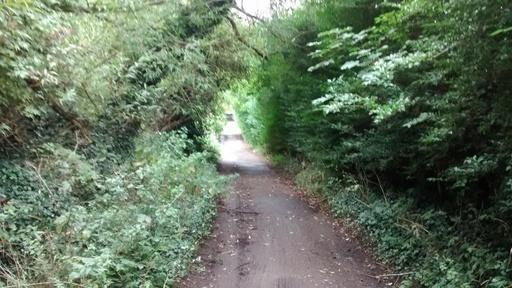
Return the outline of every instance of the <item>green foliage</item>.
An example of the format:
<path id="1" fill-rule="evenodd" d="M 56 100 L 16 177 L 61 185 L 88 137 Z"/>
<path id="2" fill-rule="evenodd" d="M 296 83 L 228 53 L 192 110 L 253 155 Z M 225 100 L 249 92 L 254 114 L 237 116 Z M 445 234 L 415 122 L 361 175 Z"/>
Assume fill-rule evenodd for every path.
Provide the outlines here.
<path id="1" fill-rule="evenodd" d="M 255 145 L 263 147 L 269 152 L 297 159 L 296 182 L 327 197 L 337 215 L 351 217 L 374 239 L 379 254 L 403 272 L 410 272 L 402 283 L 404 287 L 508 287 L 512 278 L 510 259 L 512 217 L 511 213 L 510 162 L 512 154 L 510 116 L 512 42 L 509 34 L 511 1 L 428 1 L 424 0 L 390 1 L 327 1 L 307 1 L 305 6 L 290 15 L 271 20 L 269 26 L 277 31 L 286 29 L 291 37 L 277 40 L 273 33 L 265 33 L 269 58 L 259 66 L 253 67 L 250 80 L 234 88 L 241 97 L 236 108 L 244 135 Z"/>
<path id="2" fill-rule="evenodd" d="M 2 1 L 0 8 L 0 286 L 171 287 L 177 278 L 185 273 L 200 238 L 205 235 L 215 211 L 215 201 L 225 181 L 217 175 L 211 162 L 217 157 L 210 140 L 219 127 L 223 106 L 219 92 L 245 71 L 245 52 L 224 22 L 230 3 L 225 1 L 51 0 L 35 1 Z M 170 132 L 183 128 L 183 133 Z"/>
<path id="3" fill-rule="evenodd" d="M 433 200 L 441 194 L 461 202 L 482 204 L 490 199 L 492 191 L 501 189 L 508 176 L 505 167 L 511 153 L 507 144 L 510 130 L 507 116 L 501 111 L 511 87 L 505 79 L 510 76 L 510 71 L 502 65 L 511 57 L 509 50 L 493 48 L 507 46 L 511 40 L 507 38 L 497 39 L 489 36 L 483 28 L 503 25 L 505 11 L 510 8 L 494 2 L 485 3 L 457 2 L 446 4 L 434 2 L 409 1 L 402 4 L 399 10 L 381 15 L 377 21 L 377 25 L 367 30 L 355 33 L 348 29 L 336 29 L 320 35 L 320 39 L 314 45 L 319 47 L 311 56 L 339 63 L 343 73 L 329 82 L 327 95 L 314 101 L 326 114 L 333 114 L 336 121 L 353 130 L 344 140 L 355 144 L 340 157 L 350 160 L 346 164 L 371 171 L 375 169 L 389 177 L 411 179 L 409 185 L 417 187 L 424 196 Z M 353 115 L 366 123 L 362 126 L 354 125 L 349 115 Z M 472 17 L 463 12 L 477 6 Z M 385 149 L 387 140 L 394 144 L 394 149 Z M 464 31 L 459 29 L 465 25 L 469 28 Z M 428 190 L 439 190 L 430 194 Z M 482 39 L 473 42 L 468 39 Z"/>
<path id="4" fill-rule="evenodd" d="M 204 1 L 196 0 L 186 4 L 130 1 L 79 1 L 75 3 L 64 1 L 31 1 L 27 5 L 3 4 L 0 8 L 1 77 L 0 112 L 1 141 L 13 143 L 39 139 L 39 135 L 31 133 L 34 127 L 56 119 L 68 122 L 72 127 L 81 131 L 83 140 L 88 143 L 91 130 L 106 122 L 105 116 L 112 120 L 137 123 L 143 127 L 166 131 L 188 123 L 202 134 L 210 128 L 205 126 L 209 118 L 220 111 L 220 102 L 217 94 L 229 81 L 245 69 L 237 60 L 243 55 L 238 44 L 222 24 L 223 15 L 228 12 L 223 5 L 212 7 Z"/>
<path id="5" fill-rule="evenodd" d="M 55 145 L 47 145 L 39 165 L 2 166 L 0 178 L 3 182 L 1 194 L 9 200 L 0 213 L 2 221 L 2 281 L 7 285 L 23 286 L 28 284 L 49 282 L 59 286 L 77 285 L 91 287 L 154 287 L 171 286 L 176 277 L 183 275 L 193 257 L 198 242 L 209 230 L 209 222 L 215 214 L 215 198 L 223 189 L 225 180 L 217 176 L 215 166 L 207 162 L 208 155 L 204 153 L 186 153 L 192 144 L 183 132 L 143 137 L 137 141 L 137 151 L 133 160 L 116 168 L 109 174 L 100 174 L 92 161 L 85 159 L 72 151 Z"/>
<path id="6" fill-rule="evenodd" d="M 508 251 L 491 249 L 487 237 L 481 237 L 476 241 L 459 232 L 475 230 L 487 225 L 493 225 L 493 220 L 489 221 L 494 212 L 486 210 L 478 211 L 474 209 L 460 215 L 450 215 L 442 211 L 430 208 L 418 210 L 410 198 L 402 197 L 388 201 L 373 194 L 367 203 L 360 200 L 365 188 L 356 181 L 347 177 L 340 182 L 336 182 L 336 187 L 329 187 L 330 193 L 327 197 L 335 215 L 352 219 L 368 233 L 369 237 L 373 240 L 378 254 L 399 269 L 405 272 L 412 272 L 403 277 L 401 287 L 474 287 L 482 284 L 486 287 L 507 287 L 510 283 L 510 272 Z"/>
<path id="7" fill-rule="evenodd" d="M 509 287 L 511 270 L 509 251 L 496 249 L 490 245 L 492 241 L 507 241 L 507 238 L 493 239 L 494 235 L 504 232 L 510 234 L 510 227 L 496 216 L 505 211 L 510 214 L 510 206 L 505 201 L 487 209 L 477 209 L 469 207 L 457 216 L 432 207 L 419 209 L 412 198 L 384 191 L 372 191 L 371 183 L 361 175 L 357 176 L 347 173 L 335 177 L 332 172 L 319 167 L 297 163 L 296 159 L 288 159 L 281 162 L 283 167 L 296 174 L 295 181 L 302 188 L 324 198 L 335 216 L 351 220 L 350 223 L 370 240 L 375 251 L 385 263 L 404 273 L 401 279 L 401 287 L 481 287 Z"/>

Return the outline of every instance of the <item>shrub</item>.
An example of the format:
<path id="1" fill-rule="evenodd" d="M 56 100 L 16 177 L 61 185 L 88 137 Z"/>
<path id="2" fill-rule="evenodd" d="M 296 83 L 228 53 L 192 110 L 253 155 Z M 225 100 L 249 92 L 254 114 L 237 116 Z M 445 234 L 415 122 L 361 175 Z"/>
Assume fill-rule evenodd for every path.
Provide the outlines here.
<path id="1" fill-rule="evenodd" d="M 404 287 L 508 287 L 512 278 L 510 263 L 511 192 L 510 185 L 511 128 L 509 118 L 511 86 L 511 36 L 510 1 L 436 1 L 418 0 L 396 1 L 326 1 L 305 1 L 305 6 L 270 22 L 271 33 L 262 33 L 259 27 L 254 30 L 266 36 L 270 56 L 258 66 L 253 67 L 250 80 L 235 89 L 241 96 L 237 109 L 243 132 L 253 144 L 266 148 L 267 152 L 294 158 L 298 184 L 326 197 L 337 215 L 354 219 L 374 241 L 379 255 L 407 274 L 402 283 Z"/>
<path id="2" fill-rule="evenodd" d="M 51 151 L 47 149 L 43 164 L 34 167 L 30 164 L 1 168 L 2 195 L 11 200 L 0 210 L 3 259 L 1 278 L 6 285 L 24 286 L 39 283 L 52 283 L 57 286 L 82 285 L 89 287 L 115 286 L 120 287 L 171 287 L 176 278 L 183 275 L 194 255 L 198 242 L 209 230 L 210 221 L 215 214 L 216 197 L 223 191 L 225 180 L 217 175 L 214 165 L 207 162 L 208 155 L 198 152 L 189 154 L 185 152 L 192 144 L 183 133 L 170 133 L 139 138 L 135 158 L 117 167 L 108 175 L 97 173 L 94 163 L 65 148 L 53 146 Z"/>

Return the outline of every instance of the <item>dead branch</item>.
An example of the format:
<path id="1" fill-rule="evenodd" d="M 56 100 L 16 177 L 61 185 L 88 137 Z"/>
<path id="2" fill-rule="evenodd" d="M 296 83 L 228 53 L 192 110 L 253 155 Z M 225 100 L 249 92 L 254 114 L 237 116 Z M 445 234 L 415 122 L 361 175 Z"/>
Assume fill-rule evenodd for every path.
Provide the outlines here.
<path id="1" fill-rule="evenodd" d="M 97 104 L 96 104 L 91 96 L 88 91 L 84 83 L 80 83 L 81 86 L 84 92 L 84 93 L 93 106 L 97 113 L 98 111 L 98 114 L 100 110 Z"/>
<path id="2" fill-rule="evenodd" d="M 47 184 L 43 177 L 41 175 L 38 167 L 37 167 L 31 162 L 27 160 L 26 162 L 25 160 L 26 165 L 33 169 L 36 174 L 37 178 L 38 178 L 42 185 L 47 191 L 50 195 L 52 195 L 54 194 Z"/>
<path id="3" fill-rule="evenodd" d="M 405 273 L 401 273 L 385 274 L 375 276 L 369 275 L 369 276 L 377 279 L 393 277 L 398 277 L 413 274 L 416 272 L 403 272 Z"/>

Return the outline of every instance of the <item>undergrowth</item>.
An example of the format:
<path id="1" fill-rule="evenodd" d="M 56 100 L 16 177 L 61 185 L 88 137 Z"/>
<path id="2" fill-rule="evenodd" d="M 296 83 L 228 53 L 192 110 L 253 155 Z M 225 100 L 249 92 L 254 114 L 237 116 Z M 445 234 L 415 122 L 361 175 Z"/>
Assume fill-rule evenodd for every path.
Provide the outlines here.
<path id="1" fill-rule="evenodd" d="M 495 215 L 501 211 L 510 209 L 505 201 L 495 207 L 485 210 L 469 209 L 456 215 L 451 215 L 433 207 L 419 209 L 413 198 L 370 186 L 365 178 L 347 174 L 340 177 L 335 177 L 317 165 L 302 162 L 280 155 L 271 157 L 278 160 L 275 164 L 293 173 L 296 184 L 307 191 L 325 200 L 334 216 L 348 220 L 370 244 L 381 261 L 393 267 L 400 275 L 400 287 L 448 287 L 452 288 L 463 287 L 480 287 L 507 288 L 512 287 L 510 280 L 512 269 L 512 252 L 494 247 L 486 237 L 492 235 L 488 229 L 489 224 L 500 220 Z M 501 228 L 509 231 L 510 227 L 505 225 Z"/>
<path id="2" fill-rule="evenodd" d="M 171 287 L 176 278 L 183 275 L 193 257 L 199 240 L 208 232 L 210 223 L 215 214 L 216 198 L 223 189 L 225 180 L 217 174 L 214 165 L 207 161 L 209 154 L 202 152 L 187 153 L 192 144 L 183 133 L 166 133 L 138 137 L 135 154 L 130 160 L 112 168 L 111 173 L 99 173 L 97 164 L 62 146 L 48 144 L 39 152 L 40 157 L 37 163 L 20 163 L 16 166 L 0 164 L 1 194 L 10 200 L 0 210 L 1 227 L 0 232 L 2 254 L 1 278 L 7 286 L 24 287 L 28 285 L 52 285 L 56 287 Z"/>

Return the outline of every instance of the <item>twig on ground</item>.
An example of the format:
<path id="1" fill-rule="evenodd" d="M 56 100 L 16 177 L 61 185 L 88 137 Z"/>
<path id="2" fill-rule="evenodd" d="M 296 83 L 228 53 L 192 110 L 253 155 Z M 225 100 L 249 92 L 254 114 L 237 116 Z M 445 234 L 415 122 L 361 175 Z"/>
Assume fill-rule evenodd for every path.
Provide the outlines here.
<path id="1" fill-rule="evenodd" d="M 237 270 L 243 267 L 244 266 L 248 265 L 249 263 L 250 265 L 250 262 L 246 262 L 246 263 L 241 264 L 234 268 L 233 271 Z"/>
<path id="2" fill-rule="evenodd" d="M 398 277 L 413 274 L 417 272 L 405 272 L 403 273 L 399 273 L 383 274 L 374 276 L 370 275 L 367 275 L 373 278 L 379 279 L 383 278 Z"/>

